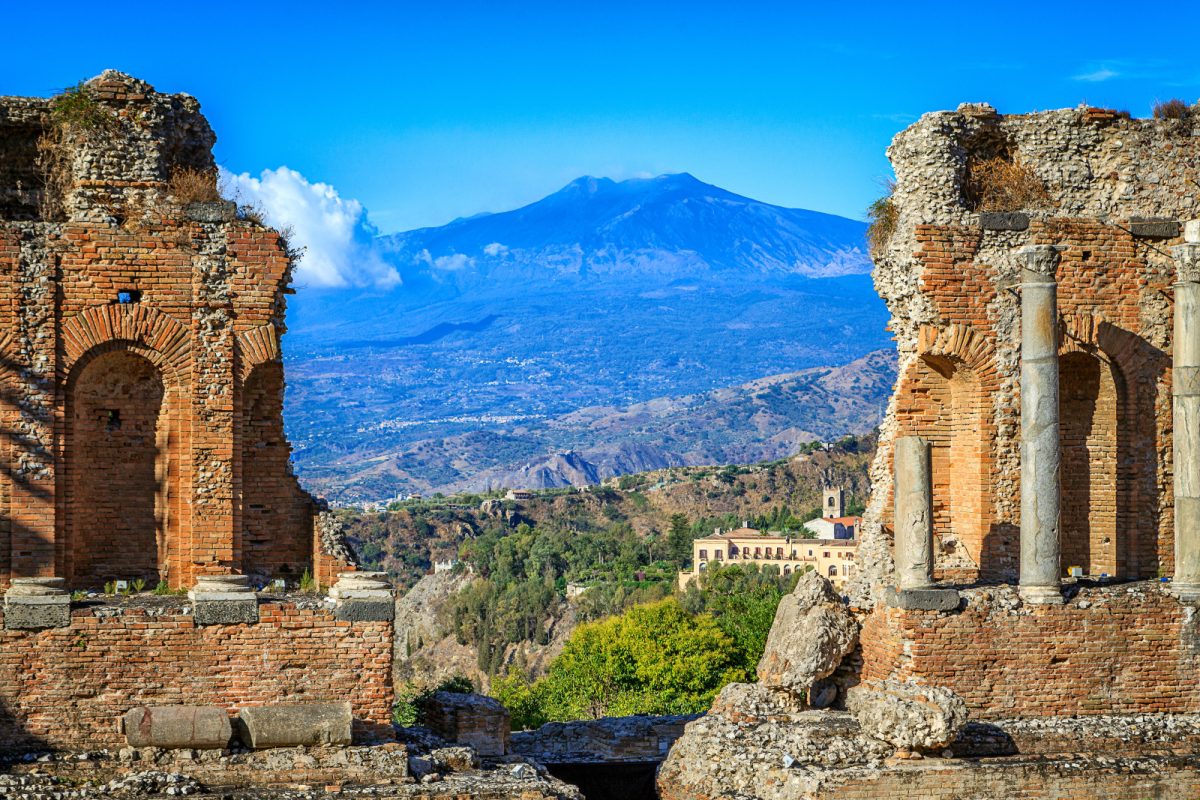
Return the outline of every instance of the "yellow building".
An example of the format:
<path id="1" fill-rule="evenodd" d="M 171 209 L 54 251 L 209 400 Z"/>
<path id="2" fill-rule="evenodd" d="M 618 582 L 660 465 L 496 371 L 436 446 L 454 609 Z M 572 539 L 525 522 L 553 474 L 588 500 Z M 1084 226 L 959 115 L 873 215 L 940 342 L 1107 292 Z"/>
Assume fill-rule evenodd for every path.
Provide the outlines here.
<path id="1" fill-rule="evenodd" d="M 729 563 L 753 563 L 778 566 L 784 576 L 810 567 L 827 578 L 839 589 L 854 572 L 858 542 L 854 539 L 813 539 L 794 537 L 743 527 L 726 532 L 716 531 L 713 535 L 693 540 L 693 570 L 681 571 L 678 584 L 681 589 L 698 575 L 715 565 L 723 566 Z"/>

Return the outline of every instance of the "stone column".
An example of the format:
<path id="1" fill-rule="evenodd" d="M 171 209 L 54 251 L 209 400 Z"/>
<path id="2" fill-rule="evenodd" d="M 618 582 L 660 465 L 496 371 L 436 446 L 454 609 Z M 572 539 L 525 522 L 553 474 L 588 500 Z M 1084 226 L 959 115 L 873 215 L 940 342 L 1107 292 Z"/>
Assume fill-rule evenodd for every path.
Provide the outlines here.
<path id="1" fill-rule="evenodd" d="M 1051 245 L 1034 245 L 1018 251 L 1022 265 L 1021 306 L 1022 311 L 1020 392 L 1021 400 L 1021 440 L 1020 595 L 1027 603 L 1061 604 L 1060 486 L 1061 449 L 1060 444 L 1059 373 L 1056 288 L 1055 273 L 1059 259 L 1059 249 Z"/>
<path id="2" fill-rule="evenodd" d="M 894 453 L 894 538 L 896 585 L 898 590 L 923 589 L 934 585 L 934 571 L 932 509 L 932 482 L 929 441 L 919 436 L 907 436 L 896 439 Z"/>
<path id="3" fill-rule="evenodd" d="M 1186 225 L 1186 243 L 1174 248 L 1178 280 L 1174 287 L 1174 331 L 1172 377 L 1174 454 L 1173 458 L 1175 515 L 1174 540 L 1175 563 L 1172 590 L 1182 600 L 1190 602 L 1200 601 L 1200 222 Z"/>
<path id="4" fill-rule="evenodd" d="M 928 440 L 918 436 L 897 437 L 894 446 L 894 557 L 897 587 L 885 591 L 885 602 L 895 608 L 951 611 L 958 607 L 960 600 L 957 590 L 936 586 L 934 580 L 931 453 Z"/>

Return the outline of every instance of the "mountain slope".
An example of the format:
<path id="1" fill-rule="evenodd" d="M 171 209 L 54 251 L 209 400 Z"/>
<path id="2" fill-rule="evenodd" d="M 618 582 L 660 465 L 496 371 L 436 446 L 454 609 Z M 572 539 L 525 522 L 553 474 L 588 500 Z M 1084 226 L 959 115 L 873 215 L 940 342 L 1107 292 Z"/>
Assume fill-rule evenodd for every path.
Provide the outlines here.
<path id="1" fill-rule="evenodd" d="M 346 499 L 376 499 L 387 485 L 399 485 L 420 493 L 474 491 L 505 487 L 540 488 L 594 484 L 613 476 L 681 466 L 751 462 L 788 457 L 804 443 L 869 432 L 881 419 L 895 376 L 895 352 L 880 350 L 841 367 L 814 368 L 684 397 L 664 397 L 624 407 L 590 407 L 536 423 L 416 441 L 400 450 L 367 459 L 363 453 L 349 453 L 313 483 L 331 496 Z"/>

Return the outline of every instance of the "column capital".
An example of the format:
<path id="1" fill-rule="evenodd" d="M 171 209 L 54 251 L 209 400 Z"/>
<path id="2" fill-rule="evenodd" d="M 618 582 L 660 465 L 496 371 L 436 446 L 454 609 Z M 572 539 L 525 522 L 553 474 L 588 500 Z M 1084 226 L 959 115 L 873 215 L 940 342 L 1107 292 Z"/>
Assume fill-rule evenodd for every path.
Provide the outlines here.
<path id="1" fill-rule="evenodd" d="M 1033 276 L 1026 275 L 1027 278 L 1036 276 L 1047 281 L 1053 281 L 1060 259 L 1060 253 L 1064 248 L 1057 245 L 1040 244 L 1023 247 L 1016 252 L 1026 273 L 1033 273 Z"/>
<path id="2" fill-rule="evenodd" d="M 1179 282 L 1200 283 L 1200 243 L 1190 242 L 1172 247 L 1173 254 L 1176 262 L 1177 278 Z"/>

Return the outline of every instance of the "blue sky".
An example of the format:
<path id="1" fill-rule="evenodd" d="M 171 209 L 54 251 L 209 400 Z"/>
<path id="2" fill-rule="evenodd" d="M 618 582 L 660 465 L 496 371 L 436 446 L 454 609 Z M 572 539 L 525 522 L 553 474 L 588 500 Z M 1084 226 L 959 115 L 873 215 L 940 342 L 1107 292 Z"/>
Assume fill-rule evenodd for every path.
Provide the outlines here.
<path id="1" fill-rule="evenodd" d="M 1085 14 L 1073 4 L 963 3 L 930 4 L 701 2 L 552 3 L 187 3 L 105 6 L 93 3 L 13 4 L 4 13 L 8 35 L 0 52 L 0 94 L 48 94 L 110 66 L 135 74 L 164 91 L 187 91 L 200 99 L 219 136 L 217 159 L 228 171 L 255 175 L 284 165 L 361 202 L 380 231 L 441 224 L 459 215 L 502 210 L 533 201 L 583 174 L 623 177 L 681 171 L 758 200 L 860 217 L 889 169 L 883 152 L 892 135 L 923 112 L 985 99 L 1007 113 L 1090 102 L 1147 115 L 1155 98 L 1200 98 L 1200 51 L 1193 42 L 1200 23 L 1200 3 L 1089 3 Z"/>

